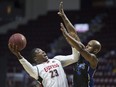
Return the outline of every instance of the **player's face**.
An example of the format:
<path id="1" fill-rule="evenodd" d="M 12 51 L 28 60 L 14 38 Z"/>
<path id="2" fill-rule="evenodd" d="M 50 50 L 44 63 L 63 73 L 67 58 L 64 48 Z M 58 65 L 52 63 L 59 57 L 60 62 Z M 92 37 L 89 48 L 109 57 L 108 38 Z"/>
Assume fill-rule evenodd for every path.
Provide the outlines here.
<path id="1" fill-rule="evenodd" d="M 34 59 L 37 63 L 41 63 L 47 61 L 48 58 L 45 52 L 42 50 L 38 48 L 34 51 L 35 53 L 34 52 L 35 55 Z"/>
<path id="2" fill-rule="evenodd" d="M 88 43 L 85 49 L 85 50 L 92 53 L 94 50 L 94 45 L 92 41 L 88 42 Z"/>

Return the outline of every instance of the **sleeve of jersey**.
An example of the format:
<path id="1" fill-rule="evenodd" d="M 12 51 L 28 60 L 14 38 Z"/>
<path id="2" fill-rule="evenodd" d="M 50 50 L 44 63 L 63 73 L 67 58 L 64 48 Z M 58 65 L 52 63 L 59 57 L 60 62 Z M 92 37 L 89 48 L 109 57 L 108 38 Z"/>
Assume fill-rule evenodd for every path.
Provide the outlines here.
<path id="1" fill-rule="evenodd" d="M 72 48 L 72 54 L 70 55 L 65 56 L 61 55 L 55 56 L 54 59 L 56 59 L 60 61 L 61 61 L 61 62 L 63 66 L 64 67 L 72 64 L 78 61 L 79 59 L 80 53 L 74 48 Z"/>
<path id="2" fill-rule="evenodd" d="M 37 67 L 32 65 L 24 58 L 20 59 L 19 61 L 22 65 L 28 74 L 32 77 L 37 80 L 38 78 L 38 74 Z"/>

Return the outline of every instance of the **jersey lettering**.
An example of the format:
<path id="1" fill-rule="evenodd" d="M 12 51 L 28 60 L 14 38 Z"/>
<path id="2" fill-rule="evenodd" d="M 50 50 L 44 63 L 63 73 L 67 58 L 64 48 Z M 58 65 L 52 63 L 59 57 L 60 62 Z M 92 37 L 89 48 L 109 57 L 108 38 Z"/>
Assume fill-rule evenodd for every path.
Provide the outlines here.
<path id="1" fill-rule="evenodd" d="M 60 66 L 57 64 L 53 64 L 55 65 L 51 65 L 44 68 L 45 71 L 47 72 L 52 69 Z"/>

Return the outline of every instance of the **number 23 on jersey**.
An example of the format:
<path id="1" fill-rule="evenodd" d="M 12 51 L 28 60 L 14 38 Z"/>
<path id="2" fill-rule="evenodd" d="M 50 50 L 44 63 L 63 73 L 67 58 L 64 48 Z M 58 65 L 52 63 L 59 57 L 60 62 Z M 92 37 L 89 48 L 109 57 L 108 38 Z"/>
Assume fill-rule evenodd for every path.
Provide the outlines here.
<path id="1" fill-rule="evenodd" d="M 51 78 L 53 78 L 59 76 L 57 69 L 55 69 L 48 72 L 51 74 Z"/>

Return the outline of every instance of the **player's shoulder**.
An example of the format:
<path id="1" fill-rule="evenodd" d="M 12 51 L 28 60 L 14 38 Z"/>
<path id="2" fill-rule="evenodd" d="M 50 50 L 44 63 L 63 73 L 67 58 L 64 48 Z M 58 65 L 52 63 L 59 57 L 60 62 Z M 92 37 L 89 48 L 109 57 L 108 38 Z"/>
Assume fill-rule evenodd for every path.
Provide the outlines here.
<path id="1" fill-rule="evenodd" d="M 55 58 L 51 59 L 49 60 L 51 61 L 59 61 Z"/>
<path id="2" fill-rule="evenodd" d="M 56 63 L 61 62 L 57 59 L 54 58 L 49 60 L 52 62 L 58 62 Z"/>
<path id="3" fill-rule="evenodd" d="M 62 62 L 59 60 L 60 56 L 55 56 L 53 59 L 57 61 Z"/>

